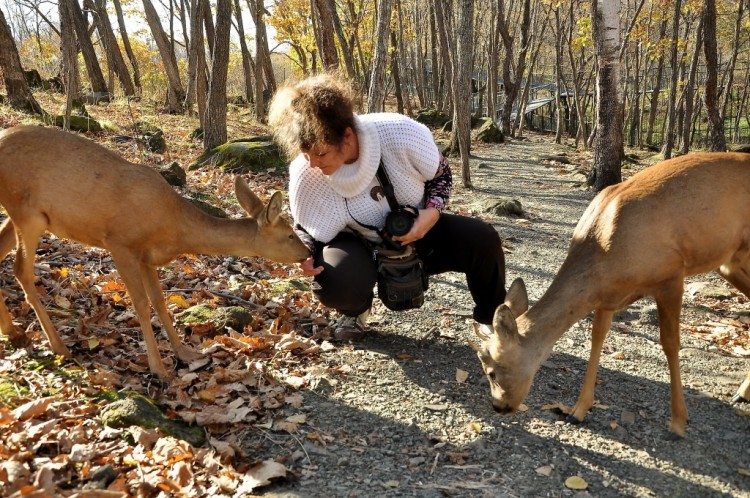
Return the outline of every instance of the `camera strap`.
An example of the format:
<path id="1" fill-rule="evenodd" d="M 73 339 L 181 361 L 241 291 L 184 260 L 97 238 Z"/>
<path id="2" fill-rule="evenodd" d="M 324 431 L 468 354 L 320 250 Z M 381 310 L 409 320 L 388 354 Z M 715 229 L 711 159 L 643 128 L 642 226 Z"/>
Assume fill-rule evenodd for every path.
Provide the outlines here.
<path id="1" fill-rule="evenodd" d="M 395 194 L 393 186 L 383 164 L 382 158 L 381 158 L 378 169 L 376 175 L 381 186 L 383 188 L 384 194 L 387 200 L 392 211 L 398 210 L 399 205 L 395 197 Z"/>
<path id="2" fill-rule="evenodd" d="M 399 205 L 395 197 L 394 188 L 385 170 L 383 162 L 381 158 L 376 174 L 377 179 L 383 189 L 384 194 L 392 211 L 398 209 Z M 380 235 L 381 230 L 374 226 L 363 223 L 356 219 L 349 210 L 346 198 L 344 198 L 347 211 L 351 218 L 358 224 L 365 228 L 376 232 Z"/>

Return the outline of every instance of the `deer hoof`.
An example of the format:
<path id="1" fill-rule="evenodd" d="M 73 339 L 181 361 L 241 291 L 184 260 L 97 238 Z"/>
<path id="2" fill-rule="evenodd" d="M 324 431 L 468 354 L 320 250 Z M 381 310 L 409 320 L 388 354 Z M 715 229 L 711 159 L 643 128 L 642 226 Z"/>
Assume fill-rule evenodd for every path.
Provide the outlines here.
<path id="1" fill-rule="evenodd" d="M 572 415 L 568 415 L 564 418 L 566 422 L 574 425 L 579 425 L 584 421 Z"/>

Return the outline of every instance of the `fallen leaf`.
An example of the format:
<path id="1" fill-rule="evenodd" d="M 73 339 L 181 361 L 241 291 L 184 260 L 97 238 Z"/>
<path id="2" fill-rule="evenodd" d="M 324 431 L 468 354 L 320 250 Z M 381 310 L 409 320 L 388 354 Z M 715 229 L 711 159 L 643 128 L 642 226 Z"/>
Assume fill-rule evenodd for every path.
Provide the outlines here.
<path id="1" fill-rule="evenodd" d="M 618 359 L 624 359 L 625 357 L 625 356 L 624 352 L 620 351 L 618 351 L 608 355 L 611 357 L 609 358 Z"/>
<path id="2" fill-rule="evenodd" d="M 35 418 L 39 415 L 43 414 L 47 409 L 49 405 L 54 399 L 54 397 L 45 397 L 28 402 L 20 406 L 13 410 L 12 414 L 15 419 L 21 421 Z"/>
<path id="3" fill-rule="evenodd" d="M 583 490 L 587 489 L 588 485 L 586 481 L 582 478 L 578 476 L 570 476 L 565 481 L 565 486 L 570 489 L 575 490 Z"/>
<path id="4" fill-rule="evenodd" d="M 742 468 L 737 468 L 737 472 L 741 475 L 748 477 L 750 477 L 750 470 L 749 470 Z"/>
<path id="5" fill-rule="evenodd" d="M 547 465 L 535 469 L 536 473 L 548 477 L 552 474 L 553 470 L 551 466 Z"/>
<path id="6" fill-rule="evenodd" d="M 468 379 L 469 373 L 466 371 L 460 369 L 456 369 L 456 381 L 459 383 L 464 383 Z"/>

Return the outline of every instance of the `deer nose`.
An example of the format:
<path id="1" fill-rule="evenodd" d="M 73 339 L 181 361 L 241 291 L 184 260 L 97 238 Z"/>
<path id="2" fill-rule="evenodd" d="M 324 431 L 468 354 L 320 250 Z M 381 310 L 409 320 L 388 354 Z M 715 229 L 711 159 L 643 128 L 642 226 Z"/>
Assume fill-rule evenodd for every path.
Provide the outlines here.
<path id="1" fill-rule="evenodd" d="M 492 405 L 495 412 L 500 413 L 498 414 L 506 415 L 511 413 L 515 410 L 513 408 L 505 404 L 501 405 L 493 403 Z"/>

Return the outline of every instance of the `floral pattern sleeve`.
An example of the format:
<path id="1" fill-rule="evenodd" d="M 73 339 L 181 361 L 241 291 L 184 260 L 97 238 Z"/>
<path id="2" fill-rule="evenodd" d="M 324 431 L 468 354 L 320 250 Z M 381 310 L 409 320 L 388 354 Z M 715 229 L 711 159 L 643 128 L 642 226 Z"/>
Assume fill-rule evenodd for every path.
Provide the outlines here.
<path id="1" fill-rule="evenodd" d="M 451 169 L 447 159 L 441 153 L 440 157 L 438 169 L 433 179 L 429 180 L 425 182 L 425 208 L 435 207 L 440 213 L 444 209 L 450 197 L 453 182 Z"/>

